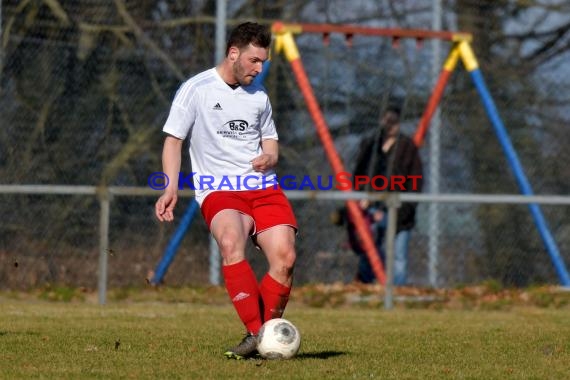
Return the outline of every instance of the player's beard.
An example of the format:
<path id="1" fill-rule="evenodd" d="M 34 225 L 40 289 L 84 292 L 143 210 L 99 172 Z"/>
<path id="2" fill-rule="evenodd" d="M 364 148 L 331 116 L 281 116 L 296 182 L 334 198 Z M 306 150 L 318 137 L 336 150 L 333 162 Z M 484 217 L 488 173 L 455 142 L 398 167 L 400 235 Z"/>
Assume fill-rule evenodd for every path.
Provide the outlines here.
<path id="1" fill-rule="evenodd" d="M 247 75 L 246 75 L 244 67 L 241 64 L 241 55 L 240 55 L 233 65 L 232 69 L 234 77 L 235 77 L 240 85 L 245 86 L 246 86 L 252 83 L 254 77 Z"/>

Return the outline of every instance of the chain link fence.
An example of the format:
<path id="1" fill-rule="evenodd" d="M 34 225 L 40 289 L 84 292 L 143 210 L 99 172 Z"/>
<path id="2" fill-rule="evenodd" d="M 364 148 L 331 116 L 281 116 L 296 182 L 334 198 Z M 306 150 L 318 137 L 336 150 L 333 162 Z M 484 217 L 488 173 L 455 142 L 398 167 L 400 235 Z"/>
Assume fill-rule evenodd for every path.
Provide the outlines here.
<path id="1" fill-rule="evenodd" d="M 2 61 L 0 84 L 0 185 L 16 184 L 118 186 L 146 186 L 149 174 L 161 170 L 162 127 L 178 84 L 185 78 L 214 65 L 215 1 L 168 2 L 92 1 L 2 1 Z M 316 33 L 295 36 L 303 62 L 345 167 L 351 172 L 359 142 L 377 128 L 379 114 L 392 96 L 403 101 L 403 132 L 413 135 L 435 81 L 430 64 L 433 52 L 431 41 L 357 36 L 330 35 L 328 44 Z M 536 194 L 568 194 L 569 186 L 567 115 L 562 111 L 570 99 L 551 88 L 561 67 L 555 63 L 567 56 L 565 51 L 527 71 L 524 42 L 513 35 L 518 31 L 515 15 L 507 24 L 504 10 L 475 1 L 446 2 L 443 17 L 445 29 L 473 31 L 475 52 L 526 173 Z M 0 194 L 0 287 L 16 290 L 41 286 L 47 283 L 94 288 L 97 282 L 100 207 L 96 195 Z M 438 286 L 453 286 L 493 279 L 512 286 L 559 281 L 526 205 L 440 204 Z M 440 193 L 519 194 L 519 190 L 467 72 L 458 66 L 441 103 Z M 155 268 L 178 225 L 158 223 L 152 214 L 158 194 L 146 197 L 116 196 L 111 203 L 109 246 L 109 287 L 144 286 L 149 272 Z M 348 9 L 343 1 L 296 1 L 270 6 L 261 2 L 237 1 L 228 3 L 228 27 L 245 20 L 356 24 L 374 27 L 430 28 L 432 13 L 423 2 L 356 2 Z M 280 175 L 323 177 L 333 174 L 287 60 L 274 54 L 265 84 L 272 101 L 281 142 Z M 352 281 L 358 260 L 348 247 L 345 229 L 334 225 L 329 217 L 343 202 L 319 200 L 292 200 L 299 222 L 297 283 Z M 209 283 L 209 235 L 200 215 L 193 222 L 164 281 L 171 286 Z M 429 203 L 420 203 L 410 248 L 410 284 L 428 286 Z M 544 213 L 565 262 L 570 262 L 570 214 L 567 206 L 543 206 Z M 427 142 L 421 149 L 426 193 L 430 191 L 429 168 L 432 150 Z M 265 260 L 252 246 L 248 253 L 257 272 L 265 271 Z M 178 221 L 188 204 L 183 198 L 177 208 Z M 564 11 L 553 8 L 545 10 L 562 17 Z M 451 44 L 442 42 L 443 60 Z"/>

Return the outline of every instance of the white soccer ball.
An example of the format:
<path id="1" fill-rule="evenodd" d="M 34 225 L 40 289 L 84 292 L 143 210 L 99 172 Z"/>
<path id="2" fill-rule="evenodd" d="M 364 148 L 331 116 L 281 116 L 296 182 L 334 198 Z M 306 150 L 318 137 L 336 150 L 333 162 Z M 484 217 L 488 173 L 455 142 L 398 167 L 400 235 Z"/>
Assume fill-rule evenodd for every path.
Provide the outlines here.
<path id="1" fill-rule="evenodd" d="M 262 357 L 268 359 L 289 359 L 294 357 L 297 353 L 300 347 L 301 341 L 301 336 L 298 329 L 288 320 L 281 318 L 275 318 L 264 323 L 258 334 L 258 343 L 257 350 Z"/>

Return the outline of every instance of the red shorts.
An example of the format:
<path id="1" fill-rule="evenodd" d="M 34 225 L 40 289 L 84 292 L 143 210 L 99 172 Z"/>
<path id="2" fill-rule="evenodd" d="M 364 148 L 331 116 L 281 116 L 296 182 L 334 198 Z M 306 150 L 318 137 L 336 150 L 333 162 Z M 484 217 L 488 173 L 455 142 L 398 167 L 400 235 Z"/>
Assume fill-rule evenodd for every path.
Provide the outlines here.
<path id="1" fill-rule="evenodd" d="M 212 220 L 217 213 L 223 210 L 228 209 L 236 210 L 251 217 L 254 222 L 253 230 L 250 235 L 254 235 L 277 225 L 288 225 L 297 230 L 297 223 L 290 203 L 281 189 L 267 188 L 269 189 L 241 191 L 215 191 L 208 195 L 204 200 L 201 206 L 201 211 L 209 229 Z"/>

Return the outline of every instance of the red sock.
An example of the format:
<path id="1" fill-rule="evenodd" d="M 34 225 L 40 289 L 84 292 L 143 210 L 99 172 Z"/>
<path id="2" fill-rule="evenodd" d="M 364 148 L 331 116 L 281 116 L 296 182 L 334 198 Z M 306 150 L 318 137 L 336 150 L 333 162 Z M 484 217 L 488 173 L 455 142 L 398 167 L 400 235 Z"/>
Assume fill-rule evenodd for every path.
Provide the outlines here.
<path id="1" fill-rule="evenodd" d="M 263 305 L 263 322 L 274 318 L 279 318 L 282 316 L 288 301 L 291 288 L 279 283 L 268 274 L 266 274 L 261 281 L 259 288 Z"/>
<path id="2" fill-rule="evenodd" d="M 226 289 L 241 320 L 249 332 L 257 334 L 262 324 L 259 303 L 259 292 L 256 277 L 248 262 L 244 260 L 235 264 L 223 266 L 222 269 Z"/>

